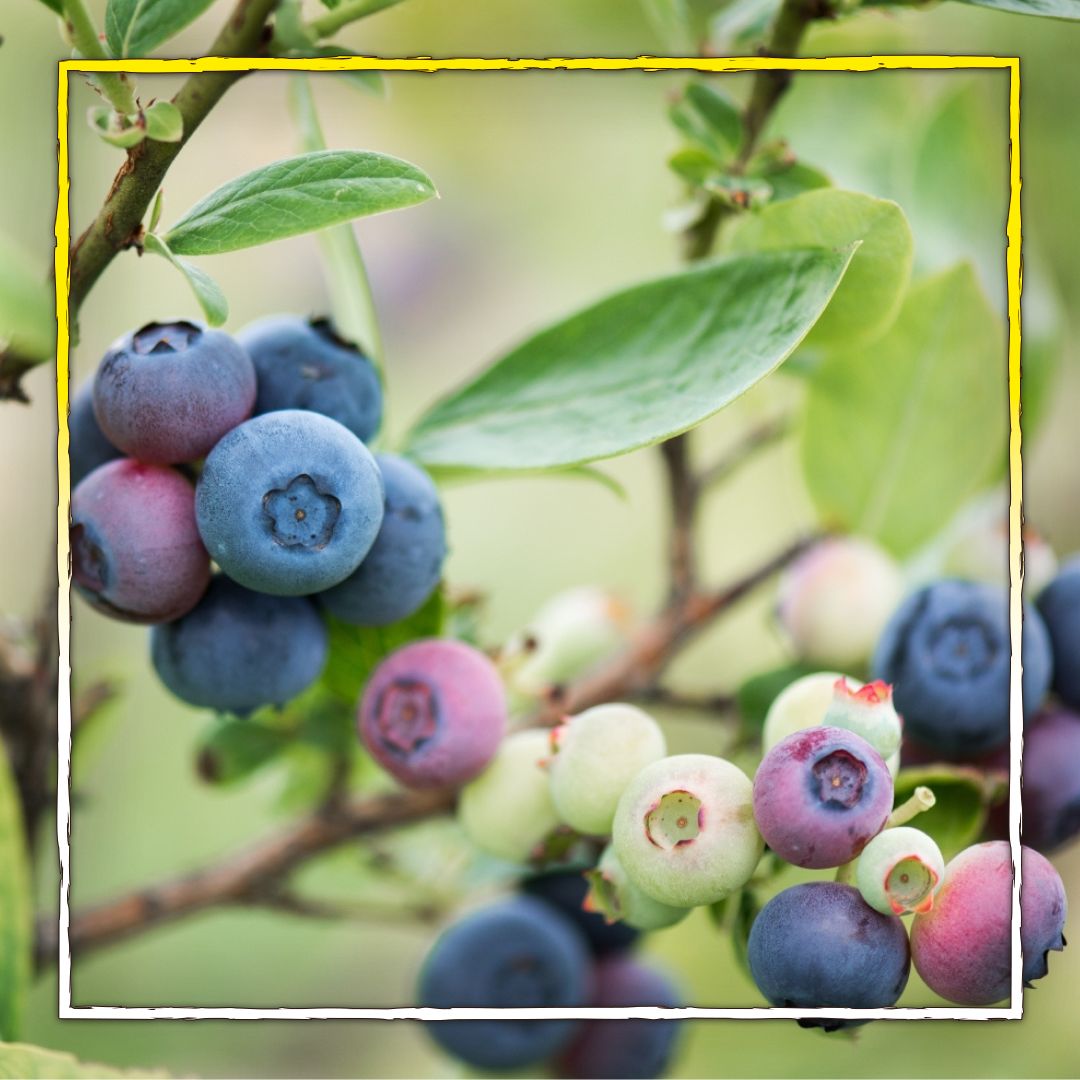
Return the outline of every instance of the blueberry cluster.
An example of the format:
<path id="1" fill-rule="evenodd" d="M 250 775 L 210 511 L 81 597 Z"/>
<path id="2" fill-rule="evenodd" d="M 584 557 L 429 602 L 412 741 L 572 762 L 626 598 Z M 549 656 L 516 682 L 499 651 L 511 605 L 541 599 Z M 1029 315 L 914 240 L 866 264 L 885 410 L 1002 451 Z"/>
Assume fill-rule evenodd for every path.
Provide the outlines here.
<path id="1" fill-rule="evenodd" d="M 675 1008 L 684 1004 L 671 979 L 630 952 L 638 933 L 622 924 L 609 924 L 599 915 L 582 909 L 588 887 L 580 871 L 563 869 L 524 879 L 518 894 L 473 911 L 446 928 L 428 953 L 419 979 L 418 1002 L 422 1007 L 549 1008 L 595 1007 L 617 1009 L 639 1006 Z M 441 1047 L 470 1066 L 499 1073 L 547 1063 L 548 1075 L 570 1078 L 648 1078 L 661 1076 L 673 1054 L 679 1030 L 677 1020 L 598 1019 L 533 1019 L 444 1020 L 428 1024 L 429 1033 Z"/>
<path id="2" fill-rule="evenodd" d="M 372 362 L 324 321 L 282 316 L 257 322 L 234 337 L 192 322 L 152 323 L 122 337 L 108 350 L 93 380 L 73 399 L 70 424 L 72 472 L 71 553 L 74 588 L 95 608 L 117 619 L 153 625 L 150 650 L 156 671 L 170 691 L 191 704 L 240 714 L 292 699 L 320 676 L 329 647 L 323 610 L 357 626 L 383 626 L 405 618 L 423 605 L 438 584 L 447 546 L 438 493 L 426 472 L 402 457 L 372 454 L 365 444 L 378 432 L 382 411 L 381 383 Z"/>

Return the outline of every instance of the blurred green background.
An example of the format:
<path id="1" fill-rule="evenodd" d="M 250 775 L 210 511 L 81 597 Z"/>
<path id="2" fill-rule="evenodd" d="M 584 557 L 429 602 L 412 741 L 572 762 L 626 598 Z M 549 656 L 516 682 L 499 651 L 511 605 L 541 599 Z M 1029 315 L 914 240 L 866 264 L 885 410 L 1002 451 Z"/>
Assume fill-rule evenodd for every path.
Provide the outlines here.
<path id="1" fill-rule="evenodd" d="M 679 144 L 665 121 L 665 101 L 683 80 L 670 74 L 564 73 L 393 75 L 388 101 L 362 95 L 329 75 L 315 82 L 329 145 L 379 150 L 417 162 L 434 177 L 442 199 L 358 226 L 381 316 L 388 358 L 389 442 L 435 397 L 544 322 L 617 288 L 676 266 L 676 245 L 661 221 L 680 193 L 663 160 Z M 905 73 L 800 76 L 773 127 L 841 186 L 897 198 L 913 222 L 919 270 L 971 257 L 993 298 L 1003 290 L 1006 83 L 1003 74 Z M 79 783 L 73 834 L 73 896 L 76 907 L 193 867 L 272 827 L 282 782 L 273 772 L 227 794 L 201 786 L 193 770 L 193 744 L 206 719 L 169 698 L 150 673 L 144 631 L 105 621 L 75 603 L 73 657 L 77 683 L 104 676 L 122 679 L 124 695 Z M 432 930 L 421 926 L 325 924 L 240 909 L 203 915 L 86 958 L 74 974 L 75 1004 L 308 1006 L 405 1004 Z M 456 486 L 445 494 L 452 550 L 447 579 L 488 593 L 485 640 L 500 641 L 555 591 L 587 581 L 608 586 L 644 612 L 660 598 L 665 518 L 657 454 L 643 451 L 604 466 L 631 492 L 627 501 L 582 481 L 547 478 Z M 873 12 L 810 34 L 806 54 L 989 53 L 1023 57 L 1024 239 L 1030 309 L 1078 293 L 1080 266 L 1072 226 L 1080 210 L 1080 147 L 1069 105 L 1080 95 L 1075 26 L 948 4 L 921 12 Z M 1071 1076 L 1080 1073 L 1074 1019 L 1080 988 L 1080 952 L 1057 955 L 1019 1023 L 876 1023 L 851 1041 L 800 1030 L 790 1021 L 692 1023 L 672 1073 L 679 1076 Z M 220 1076 L 448 1076 L 457 1068 L 434 1050 L 416 1024 L 382 1022 L 57 1022 L 55 977 L 39 982 L 24 1038 L 93 1059 Z M 358 52 L 382 55 L 635 55 L 665 51 L 652 27 L 629 0 L 474 1 L 448 12 L 437 0 L 412 0 L 341 35 Z M 55 60 L 64 55 L 53 17 L 28 0 L 5 10 L 0 75 L 9 157 L 0 177 L 0 228 L 51 261 L 55 181 Z M 20 508 L 6 532 L 0 584 L 5 614 L 30 614 L 38 604 L 53 560 L 55 426 L 51 367 L 29 377 L 30 408 L 5 405 L 0 413 L 0 469 Z M 706 574 L 718 582 L 749 568 L 812 521 L 793 448 L 789 443 L 765 453 L 713 496 L 701 524 Z M 281 76 L 257 75 L 232 90 L 182 155 L 165 184 L 166 225 L 219 182 L 297 149 Z M 1072 325 L 1065 326 L 1070 342 L 1045 429 L 1025 449 L 1026 513 L 1062 554 L 1080 548 L 1080 432 L 1073 418 L 1080 380 Z M 113 338 L 151 318 L 198 315 L 185 283 L 160 259 L 117 258 L 84 307 L 73 381 L 85 379 Z M 316 242 L 306 237 L 204 261 L 231 299 L 229 330 L 265 313 L 320 311 L 326 302 Z M 670 678 L 689 688 L 723 690 L 784 657 L 767 588 L 681 657 Z M 760 1005 L 755 989 L 733 964 L 729 945 L 700 913 L 649 941 L 648 951 L 683 980 L 691 1004 Z M 93 95 L 80 84 L 71 101 L 73 223 L 80 230 L 95 211 L 121 158 L 82 122 Z M 791 389 L 775 378 L 704 426 L 702 454 L 716 453 Z M 231 5 L 219 3 L 168 48 L 168 56 L 202 52 Z M 721 749 L 715 728 L 672 716 L 673 749 Z M 347 853 L 318 870 L 321 886 L 346 892 L 358 872 Z M 1057 861 L 1080 912 L 1080 848 Z M 938 158 L 933 135 L 953 107 L 962 118 Z M 55 907 L 55 868 L 41 870 L 42 910 Z M 146 79 L 160 97 L 173 93 L 172 79 Z M 914 977 L 904 1003 L 928 999 Z M 1074 913 L 1065 936 L 1080 941 L 1080 915 Z M 741 96 L 746 83 L 725 75 L 724 87 Z"/>

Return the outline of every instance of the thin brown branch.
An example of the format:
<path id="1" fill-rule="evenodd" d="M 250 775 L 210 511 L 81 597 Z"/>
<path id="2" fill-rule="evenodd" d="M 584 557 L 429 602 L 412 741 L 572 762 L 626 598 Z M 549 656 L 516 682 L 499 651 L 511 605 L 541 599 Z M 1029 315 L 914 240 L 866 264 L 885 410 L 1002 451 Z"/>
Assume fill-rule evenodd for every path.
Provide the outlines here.
<path id="1" fill-rule="evenodd" d="M 727 479 L 740 468 L 758 452 L 780 441 L 792 431 L 792 423 L 789 417 L 779 417 L 766 421 L 751 429 L 734 448 L 702 472 L 699 479 L 700 487 L 704 491 Z"/>
<path id="2" fill-rule="evenodd" d="M 697 577 L 694 531 L 700 488 L 689 458 L 689 440 L 687 435 L 680 435 L 663 442 L 660 447 L 666 470 L 671 516 L 671 526 L 669 536 L 669 566 L 670 570 L 669 595 L 673 599 L 687 596 L 695 588 Z"/>
<path id="3" fill-rule="evenodd" d="M 420 905 L 388 901 L 361 900 L 352 902 L 325 900 L 302 895 L 290 889 L 284 888 L 268 893 L 251 901 L 252 905 L 287 914 L 320 921 L 343 921 L 373 923 L 434 923 L 444 914 L 437 904 L 424 904 Z"/>
<path id="4" fill-rule="evenodd" d="M 698 694 L 679 691 L 660 685 L 645 688 L 637 695 L 637 699 L 643 702 L 692 711 L 730 714 L 736 707 L 736 700 L 732 695 L 716 693 L 702 693 Z"/>

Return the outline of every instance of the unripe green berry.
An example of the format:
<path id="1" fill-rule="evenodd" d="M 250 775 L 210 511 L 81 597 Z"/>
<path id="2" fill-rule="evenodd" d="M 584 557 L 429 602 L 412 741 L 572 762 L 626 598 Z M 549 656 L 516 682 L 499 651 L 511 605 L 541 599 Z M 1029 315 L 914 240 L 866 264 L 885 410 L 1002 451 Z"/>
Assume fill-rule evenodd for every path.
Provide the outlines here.
<path id="1" fill-rule="evenodd" d="M 856 883 L 862 896 L 871 907 L 885 914 L 903 915 L 914 912 L 923 913 L 931 910 L 934 896 L 944 877 L 944 859 L 936 842 L 925 832 L 908 825 L 885 829 L 870 841 L 860 855 L 856 864 Z"/>
<path id="2" fill-rule="evenodd" d="M 690 909 L 671 906 L 654 899 L 635 885 L 623 868 L 613 845 L 608 845 L 595 868 L 585 874 L 590 883 L 590 891 L 586 899 L 586 908 L 604 915 L 608 922 L 620 921 L 641 931 L 651 931 L 672 926 L 686 917 Z"/>
<path id="3" fill-rule="evenodd" d="M 762 731 L 762 749 L 765 754 L 781 741 L 797 731 L 823 723 L 825 714 L 833 700 L 837 681 L 846 677 L 836 672 L 826 671 L 803 676 L 792 682 L 773 701 L 767 713 Z M 850 679 L 851 686 L 857 688 L 862 684 Z"/>
<path id="4" fill-rule="evenodd" d="M 610 833 L 618 801 L 629 782 L 647 765 L 664 757 L 666 748 L 663 732 L 653 718 L 635 706 L 619 703 L 598 705 L 568 720 L 551 732 L 552 755 L 548 766 L 553 800 L 562 820 L 580 833 L 605 836 Z"/>
<path id="5" fill-rule="evenodd" d="M 526 863 L 539 844 L 559 824 L 543 763 L 548 751 L 548 734 L 541 730 L 529 730 L 513 734 L 504 739 L 490 764 L 481 774 L 462 789 L 458 804 L 458 820 L 464 832 L 478 848 L 487 853 L 511 862 Z"/>
<path id="6" fill-rule="evenodd" d="M 634 778 L 619 801 L 613 828 L 613 845 L 628 876 L 645 894 L 674 907 L 692 907 L 717 901 L 742 887 L 751 877 L 763 851 L 763 842 L 754 822 L 751 781 L 738 767 L 721 758 L 702 754 L 686 754 L 665 758 L 646 767 Z"/>
<path id="7" fill-rule="evenodd" d="M 849 729 L 867 741 L 886 761 L 900 750 L 901 738 L 901 721 L 893 702 L 892 687 L 880 679 L 863 686 L 850 684 L 842 678 L 836 681 L 833 697 L 825 713 L 824 725 Z"/>

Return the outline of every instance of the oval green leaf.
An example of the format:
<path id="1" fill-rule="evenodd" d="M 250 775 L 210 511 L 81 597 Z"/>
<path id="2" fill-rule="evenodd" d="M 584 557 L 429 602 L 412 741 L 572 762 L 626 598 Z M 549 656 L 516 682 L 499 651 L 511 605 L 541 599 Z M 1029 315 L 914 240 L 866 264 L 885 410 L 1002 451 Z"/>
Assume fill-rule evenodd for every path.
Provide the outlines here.
<path id="1" fill-rule="evenodd" d="M 428 411 L 409 435 L 409 452 L 426 464 L 491 469 L 536 469 L 575 465 L 622 454 L 686 431 L 731 402 L 775 368 L 796 348 L 829 302 L 851 259 L 851 248 L 839 250 L 809 249 L 729 257 L 617 293 L 539 333 Z"/>
<path id="2" fill-rule="evenodd" d="M 0 1039 L 9 1041 L 18 1037 L 25 998 L 30 984 L 33 935 L 30 875 L 21 810 L 16 786 L 4 748 L 0 743 Z"/>
<path id="3" fill-rule="evenodd" d="M 1007 384 L 1006 339 L 1003 323 L 982 293 L 971 265 L 962 264 L 913 285 L 893 326 L 869 348 L 851 348 L 827 354 L 811 376 L 801 442 L 802 463 L 809 491 L 825 525 L 873 537 L 899 557 L 907 555 L 942 529 L 961 504 L 985 486 L 1007 449 Z"/>
<path id="4" fill-rule="evenodd" d="M 213 0 L 109 0 L 105 16 L 105 30 L 107 43 L 112 54 L 115 58 L 143 57 L 191 23 L 213 4 Z"/>
<path id="5" fill-rule="evenodd" d="M 935 794 L 935 805 L 912 819 L 911 825 L 933 836 L 947 860 L 980 838 L 986 823 L 989 809 L 1005 780 L 992 777 L 974 768 L 941 764 L 901 770 L 894 784 L 894 799 L 896 807 L 902 805 L 920 785 L 927 787 Z"/>
<path id="6" fill-rule="evenodd" d="M 162 1071 L 124 1070 L 98 1064 L 82 1063 L 70 1054 L 26 1044 L 0 1045 L 0 1077 L 18 1077 L 24 1080 L 112 1080 L 118 1078 L 162 1078 L 169 1075 Z"/>
<path id="7" fill-rule="evenodd" d="M 1034 15 L 1071 20 L 1080 20 L 1080 0 L 960 0 L 966 3 L 1012 13 Z"/>
<path id="8" fill-rule="evenodd" d="M 846 276 L 829 307 L 812 331 L 809 341 L 816 346 L 870 340 L 882 333 L 895 317 L 910 276 L 913 257 L 913 237 L 903 212 L 896 203 L 854 192 L 820 188 L 789 199 L 773 202 L 757 213 L 741 216 L 729 236 L 730 249 L 739 252 L 785 249 L 794 246 L 840 246 L 859 243 Z"/>
<path id="9" fill-rule="evenodd" d="M 208 274 L 185 259 L 178 258 L 156 234 L 150 233 L 144 239 L 145 250 L 163 256 L 186 278 L 210 325 L 215 327 L 223 325 L 228 317 L 228 302 L 218 283 Z"/>
<path id="10" fill-rule="evenodd" d="M 21 357 L 32 360 L 43 360 L 54 356 L 56 344 L 55 299 L 53 287 L 45 277 L 42 267 L 10 239 L 0 233 L 0 350 L 8 348 Z"/>
<path id="11" fill-rule="evenodd" d="M 399 159 L 371 152 L 326 149 L 271 163 L 223 185 L 194 206 L 165 236 L 165 242 L 176 255 L 204 255 L 233 251 L 340 224 L 359 217 L 411 206 L 429 199 L 437 193 L 431 179 L 417 167 Z"/>

